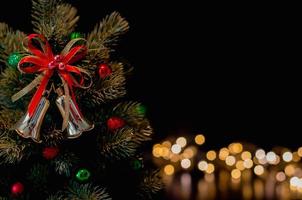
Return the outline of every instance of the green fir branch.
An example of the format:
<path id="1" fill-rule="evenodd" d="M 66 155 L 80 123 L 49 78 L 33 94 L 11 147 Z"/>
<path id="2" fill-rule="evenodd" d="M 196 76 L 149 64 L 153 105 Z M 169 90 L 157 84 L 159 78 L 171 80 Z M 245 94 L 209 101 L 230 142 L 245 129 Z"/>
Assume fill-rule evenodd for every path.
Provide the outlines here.
<path id="1" fill-rule="evenodd" d="M 0 155 L 1 159 L 0 163 L 14 164 L 20 162 L 24 156 L 26 145 L 22 144 L 20 144 L 7 135 L 10 134 L 14 134 L 10 132 L 0 133 Z"/>
<path id="2" fill-rule="evenodd" d="M 144 177 L 139 187 L 139 191 L 140 190 L 137 194 L 140 200 L 141 199 L 153 199 L 153 196 L 161 190 L 162 190 L 164 186 L 160 175 L 159 170 L 154 170 L 152 171 L 147 171 L 144 173 Z"/>
<path id="3" fill-rule="evenodd" d="M 62 152 L 53 160 L 52 160 L 51 164 L 54 166 L 55 170 L 58 174 L 67 176 L 68 178 L 71 174 L 71 171 L 73 167 L 79 160 L 77 156 L 74 153 L 70 152 Z"/>

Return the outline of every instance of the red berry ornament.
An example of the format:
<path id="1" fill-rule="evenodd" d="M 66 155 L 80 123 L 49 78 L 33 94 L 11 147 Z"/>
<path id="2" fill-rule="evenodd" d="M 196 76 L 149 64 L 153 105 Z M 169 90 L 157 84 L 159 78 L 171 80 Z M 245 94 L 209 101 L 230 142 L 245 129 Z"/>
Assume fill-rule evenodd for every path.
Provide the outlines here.
<path id="1" fill-rule="evenodd" d="M 56 157 L 59 152 L 59 148 L 57 147 L 45 147 L 43 151 L 43 156 L 45 159 L 50 160 Z"/>
<path id="2" fill-rule="evenodd" d="M 104 63 L 99 65 L 99 71 L 98 69 L 99 76 L 103 79 L 110 75 L 111 73 L 112 75 L 112 71 L 111 68 L 106 64 Z"/>
<path id="3" fill-rule="evenodd" d="M 21 182 L 18 182 L 14 183 L 11 187 L 11 193 L 15 196 L 17 196 L 23 193 L 24 189 L 24 187 L 22 183 Z"/>
<path id="4" fill-rule="evenodd" d="M 125 125 L 125 121 L 121 118 L 117 117 L 112 117 L 108 119 L 107 124 L 109 130 L 112 131 L 116 130 L 117 129 L 121 128 Z"/>

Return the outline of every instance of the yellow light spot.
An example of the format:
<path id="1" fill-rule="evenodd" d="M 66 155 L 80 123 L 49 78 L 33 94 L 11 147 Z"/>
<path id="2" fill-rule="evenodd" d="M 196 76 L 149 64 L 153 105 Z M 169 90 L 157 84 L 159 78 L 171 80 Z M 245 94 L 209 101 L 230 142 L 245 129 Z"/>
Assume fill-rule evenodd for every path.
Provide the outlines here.
<path id="1" fill-rule="evenodd" d="M 266 155 L 264 150 L 262 149 L 258 149 L 255 154 L 256 158 L 259 160 L 261 160 L 265 158 L 265 154 Z"/>
<path id="2" fill-rule="evenodd" d="M 293 176 L 295 172 L 295 168 L 294 165 L 290 164 L 291 165 L 287 165 L 284 170 L 285 174 L 288 176 Z"/>
<path id="3" fill-rule="evenodd" d="M 187 143 L 187 142 L 186 138 L 182 137 L 178 137 L 180 138 L 177 138 L 176 143 L 177 144 L 181 146 L 181 147 L 185 147 Z"/>
<path id="4" fill-rule="evenodd" d="M 221 150 L 220 148 L 219 154 L 219 158 L 220 160 L 224 160 L 228 157 L 229 153 L 229 150 L 226 148 L 222 148 Z"/>
<path id="5" fill-rule="evenodd" d="M 191 161 L 190 160 L 186 158 L 186 159 L 181 160 L 181 167 L 185 169 L 188 169 L 191 165 Z"/>
<path id="6" fill-rule="evenodd" d="M 206 168 L 206 173 L 210 174 L 214 172 L 215 168 L 213 164 L 211 163 L 209 163 L 207 169 Z"/>
<path id="7" fill-rule="evenodd" d="M 251 159 L 252 157 L 251 153 L 247 151 L 243 151 L 245 152 L 242 152 L 241 156 L 242 160 Z"/>
<path id="8" fill-rule="evenodd" d="M 282 156 L 282 157 L 285 162 L 289 162 L 292 161 L 293 157 L 293 154 L 290 152 L 284 152 Z"/>
<path id="9" fill-rule="evenodd" d="M 299 162 L 301 159 L 301 157 L 299 157 L 298 152 L 294 152 L 293 155 L 293 161 L 295 162 Z"/>
<path id="10" fill-rule="evenodd" d="M 162 148 L 157 146 L 158 147 L 153 148 L 153 149 L 152 153 L 154 157 L 160 157 L 162 154 Z"/>
<path id="11" fill-rule="evenodd" d="M 173 175 L 175 170 L 173 165 L 169 164 L 164 167 L 164 171 L 166 175 Z"/>
<path id="12" fill-rule="evenodd" d="M 196 135 L 195 139 L 195 143 L 199 145 L 200 145 L 204 144 L 205 140 L 205 139 L 204 135 L 200 134 L 198 135 Z"/>
<path id="13" fill-rule="evenodd" d="M 243 170 L 245 169 L 244 165 L 244 161 L 240 160 L 236 163 L 236 168 L 242 171 Z"/>
<path id="14" fill-rule="evenodd" d="M 173 144 L 175 145 L 172 145 L 171 150 L 173 153 L 178 154 L 181 152 L 181 146 L 177 144 Z"/>
<path id="15" fill-rule="evenodd" d="M 194 156 L 194 152 L 192 148 L 190 147 L 189 147 L 185 149 L 182 155 L 183 155 L 184 158 L 192 158 Z"/>
<path id="16" fill-rule="evenodd" d="M 241 171 L 238 169 L 234 169 L 231 171 L 231 175 L 233 177 L 231 178 L 238 179 L 241 177 Z"/>
<path id="17" fill-rule="evenodd" d="M 162 146 L 166 147 L 170 149 L 172 145 L 170 141 L 164 141 L 162 144 Z"/>
<path id="18" fill-rule="evenodd" d="M 264 173 L 264 169 L 262 165 L 257 165 L 256 167 L 255 165 L 254 172 L 255 174 L 259 176 L 263 174 Z"/>
<path id="19" fill-rule="evenodd" d="M 298 154 L 301 158 L 302 156 L 302 147 L 300 147 L 297 152 L 298 152 Z"/>
<path id="20" fill-rule="evenodd" d="M 213 150 L 209 151 L 208 151 L 206 155 L 206 156 L 208 160 L 212 161 L 216 159 L 216 152 Z"/>
<path id="21" fill-rule="evenodd" d="M 276 175 L 276 180 L 280 182 L 282 182 L 286 180 L 286 176 L 284 172 L 278 172 Z"/>
<path id="22" fill-rule="evenodd" d="M 229 148 L 229 151 L 233 154 L 237 154 L 242 152 L 243 148 L 243 147 L 241 143 L 231 143 L 228 148 Z"/>
<path id="23" fill-rule="evenodd" d="M 170 152 L 168 148 L 166 147 L 162 147 L 162 151 L 161 149 L 162 152 L 161 153 L 162 157 L 168 157 Z"/>
<path id="24" fill-rule="evenodd" d="M 273 164 L 276 160 L 277 158 L 276 154 L 272 151 L 268 152 L 266 155 L 266 159 L 269 163 Z"/>
<path id="25" fill-rule="evenodd" d="M 248 169 L 252 168 L 253 166 L 253 161 L 251 159 L 248 159 L 244 160 L 244 167 Z"/>
<path id="26" fill-rule="evenodd" d="M 207 170 L 208 166 L 208 163 L 205 161 L 200 161 L 198 164 L 198 169 L 202 171 L 203 171 Z"/>
<path id="27" fill-rule="evenodd" d="M 234 156 L 228 156 L 225 161 L 228 166 L 233 166 L 235 164 L 236 160 Z"/>

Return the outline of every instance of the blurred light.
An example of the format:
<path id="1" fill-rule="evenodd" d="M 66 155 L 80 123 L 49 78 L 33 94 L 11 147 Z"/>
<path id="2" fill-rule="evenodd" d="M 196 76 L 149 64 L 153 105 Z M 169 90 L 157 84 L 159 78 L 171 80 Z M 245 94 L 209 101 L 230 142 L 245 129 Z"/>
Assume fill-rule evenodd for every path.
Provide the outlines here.
<path id="1" fill-rule="evenodd" d="M 169 164 L 164 167 L 164 171 L 166 175 L 173 175 L 174 173 L 174 166 L 170 164 Z"/>
<path id="2" fill-rule="evenodd" d="M 200 134 L 198 135 L 196 135 L 195 139 L 195 143 L 199 145 L 200 145 L 204 144 L 205 140 L 205 139 L 204 135 Z"/>
<path id="3" fill-rule="evenodd" d="M 256 158 L 259 160 L 266 158 L 265 157 L 265 151 L 262 149 L 258 149 L 255 154 Z"/>
<path id="4" fill-rule="evenodd" d="M 153 148 L 152 153 L 154 157 L 160 157 L 162 154 L 162 150 L 161 145 L 157 144 L 158 145 L 154 145 Z"/>
<path id="5" fill-rule="evenodd" d="M 211 163 L 209 163 L 207 169 L 206 168 L 206 173 L 210 174 L 214 172 L 215 168 L 213 164 Z"/>
<path id="6" fill-rule="evenodd" d="M 257 165 L 256 167 L 255 165 L 254 172 L 255 174 L 260 176 L 261 175 L 264 173 L 264 169 L 262 165 Z"/>
<path id="7" fill-rule="evenodd" d="M 203 171 L 207 170 L 208 166 L 208 163 L 205 161 L 200 161 L 198 164 L 198 169 L 202 171 Z"/>
<path id="8" fill-rule="evenodd" d="M 298 152 L 298 154 L 301 158 L 302 156 L 302 147 L 300 147 L 297 152 Z"/>
<path id="9" fill-rule="evenodd" d="M 168 157 L 170 152 L 168 148 L 166 147 L 162 147 L 161 150 L 161 156 L 166 158 L 167 157 Z"/>
<path id="10" fill-rule="evenodd" d="M 187 143 L 187 142 L 186 138 L 182 137 L 178 137 L 180 138 L 177 138 L 176 143 L 177 144 L 181 146 L 181 147 L 185 147 Z"/>
<path id="11" fill-rule="evenodd" d="M 242 171 L 243 170 L 245 169 L 244 165 L 244 161 L 241 160 L 236 163 L 236 168 Z"/>
<path id="12" fill-rule="evenodd" d="M 213 150 L 209 151 L 208 151 L 206 155 L 206 156 L 208 160 L 212 161 L 216 159 L 216 152 Z"/>
<path id="13" fill-rule="evenodd" d="M 267 153 L 266 156 L 266 160 L 270 163 L 274 163 L 276 160 L 276 154 L 273 152 L 271 151 Z"/>
<path id="14" fill-rule="evenodd" d="M 172 144 L 171 150 L 173 153 L 178 154 L 181 152 L 181 146 L 178 144 L 174 144 L 173 146 Z"/>
<path id="15" fill-rule="evenodd" d="M 240 143 L 231 143 L 228 148 L 229 148 L 230 152 L 233 154 L 237 154 L 241 152 L 242 152 L 243 148 L 242 144 Z"/>
<path id="16" fill-rule="evenodd" d="M 204 179 L 208 182 L 213 182 L 215 179 L 215 175 L 213 174 L 205 174 Z"/>
<path id="17" fill-rule="evenodd" d="M 298 152 L 294 152 L 293 155 L 293 161 L 295 162 L 299 162 L 301 159 L 298 154 Z"/>
<path id="18" fill-rule="evenodd" d="M 272 164 L 277 165 L 280 163 L 280 156 L 276 155 L 276 159 L 275 160 Z"/>
<path id="19" fill-rule="evenodd" d="M 170 141 L 164 141 L 162 144 L 162 146 L 166 147 L 170 149 L 172 145 Z"/>
<path id="20" fill-rule="evenodd" d="M 231 178 L 238 179 L 241 177 L 241 171 L 238 169 L 234 169 L 231 171 L 231 175 L 233 177 Z"/>
<path id="21" fill-rule="evenodd" d="M 225 161 L 228 166 L 233 166 L 235 164 L 236 160 L 234 156 L 228 156 Z"/>
<path id="22" fill-rule="evenodd" d="M 189 147 L 185 149 L 182 155 L 183 155 L 184 158 L 192 158 L 194 156 L 194 152 L 192 148 L 190 147 Z"/>
<path id="23" fill-rule="evenodd" d="M 229 150 L 228 149 L 224 147 L 225 148 L 220 149 L 219 154 L 219 158 L 220 160 L 224 160 L 228 157 L 229 153 Z"/>
<path id="24" fill-rule="evenodd" d="M 175 154 L 171 154 L 171 157 L 170 158 L 171 162 L 177 162 L 181 159 L 179 155 Z"/>
<path id="25" fill-rule="evenodd" d="M 297 177 L 292 177 L 290 180 L 290 185 L 296 187 L 299 185 L 300 179 Z"/>
<path id="26" fill-rule="evenodd" d="M 290 164 L 291 165 L 287 165 L 284 170 L 285 174 L 288 176 L 293 176 L 295 172 L 295 168 L 294 165 Z"/>
<path id="27" fill-rule="evenodd" d="M 186 159 L 181 160 L 181 167 L 185 169 L 188 169 L 191 165 L 191 161 L 190 160 L 186 158 Z"/>
<path id="28" fill-rule="evenodd" d="M 267 161 L 265 157 L 262 159 L 258 160 L 259 164 L 262 164 L 263 165 L 267 163 Z"/>
<path id="29" fill-rule="evenodd" d="M 282 157 L 285 162 L 289 162 L 292 161 L 293 157 L 293 154 L 290 152 L 286 152 L 284 153 L 283 153 Z"/>
<path id="30" fill-rule="evenodd" d="M 241 156 L 242 160 L 251 159 L 252 157 L 251 153 L 247 151 L 243 151 L 245 152 L 242 152 Z"/>
<path id="31" fill-rule="evenodd" d="M 276 175 L 276 180 L 280 182 L 282 182 L 286 180 L 286 176 L 284 172 L 278 172 Z"/>
<path id="32" fill-rule="evenodd" d="M 243 164 L 245 168 L 249 169 L 253 167 L 253 161 L 251 159 L 247 159 L 243 161 L 245 162 Z"/>

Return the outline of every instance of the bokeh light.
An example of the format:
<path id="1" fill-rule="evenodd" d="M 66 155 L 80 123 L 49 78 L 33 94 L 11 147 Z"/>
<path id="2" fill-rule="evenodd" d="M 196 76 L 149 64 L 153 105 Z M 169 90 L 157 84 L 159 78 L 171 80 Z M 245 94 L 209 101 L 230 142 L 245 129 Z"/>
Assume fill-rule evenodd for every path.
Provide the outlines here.
<path id="1" fill-rule="evenodd" d="M 225 161 L 228 166 L 233 166 L 235 164 L 236 160 L 237 159 L 233 156 L 227 156 L 226 160 Z"/>
<path id="2" fill-rule="evenodd" d="M 181 146 L 178 144 L 174 144 L 173 146 L 172 144 L 171 151 L 175 154 L 179 154 L 181 151 Z"/>
<path id="3" fill-rule="evenodd" d="M 201 145 L 205 143 L 205 139 L 204 135 L 200 134 L 198 135 L 196 135 L 195 138 L 195 142 L 197 145 Z"/>
<path id="4" fill-rule="evenodd" d="M 208 163 L 205 161 L 200 161 L 198 164 L 198 169 L 202 171 L 203 171 L 207 170 L 208 166 Z"/>
<path id="5" fill-rule="evenodd" d="M 215 167 L 212 163 L 208 163 L 207 170 L 206 168 L 206 173 L 210 174 L 214 172 L 215 168 Z"/>
<path id="6" fill-rule="evenodd" d="M 208 160 L 212 161 L 216 159 L 216 152 L 213 150 L 211 150 L 207 152 L 206 156 Z"/>
<path id="7" fill-rule="evenodd" d="M 229 153 L 229 150 L 226 148 L 222 148 L 221 150 L 220 148 L 219 154 L 219 158 L 220 160 L 224 160 L 228 157 Z"/>
<path id="8" fill-rule="evenodd" d="M 178 139 L 177 137 L 176 144 L 177 144 L 181 147 L 185 147 L 187 143 L 187 141 L 185 137 L 179 137 Z"/>
<path id="9" fill-rule="evenodd" d="M 174 173 L 174 166 L 170 164 L 169 164 L 164 167 L 164 171 L 166 175 L 173 175 Z"/>
<path id="10" fill-rule="evenodd" d="M 282 159 L 286 162 L 288 162 L 292 161 L 293 157 L 293 154 L 290 152 L 284 152 L 282 156 Z"/>
<path id="11" fill-rule="evenodd" d="M 241 171 L 238 169 L 234 169 L 231 171 L 231 175 L 233 177 L 231 178 L 238 179 L 241 177 Z"/>
<path id="12" fill-rule="evenodd" d="M 264 167 L 261 165 L 257 165 L 256 167 L 255 165 L 254 172 L 255 174 L 259 176 L 263 174 L 264 172 Z"/>
<path id="13" fill-rule="evenodd" d="M 185 169 L 187 169 L 191 166 L 191 162 L 190 159 L 186 159 L 188 158 L 181 160 L 181 167 Z"/>

